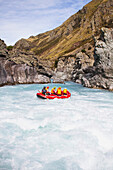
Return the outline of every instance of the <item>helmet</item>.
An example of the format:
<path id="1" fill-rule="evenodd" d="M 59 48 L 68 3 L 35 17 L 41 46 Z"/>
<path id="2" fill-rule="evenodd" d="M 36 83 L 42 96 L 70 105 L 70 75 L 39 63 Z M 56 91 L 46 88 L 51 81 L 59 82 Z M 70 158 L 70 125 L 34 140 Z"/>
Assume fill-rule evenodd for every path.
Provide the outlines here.
<path id="1" fill-rule="evenodd" d="M 49 89 L 49 86 L 47 86 L 47 89 Z"/>
<path id="2" fill-rule="evenodd" d="M 56 87 L 53 88 L 56 89 Z"/>

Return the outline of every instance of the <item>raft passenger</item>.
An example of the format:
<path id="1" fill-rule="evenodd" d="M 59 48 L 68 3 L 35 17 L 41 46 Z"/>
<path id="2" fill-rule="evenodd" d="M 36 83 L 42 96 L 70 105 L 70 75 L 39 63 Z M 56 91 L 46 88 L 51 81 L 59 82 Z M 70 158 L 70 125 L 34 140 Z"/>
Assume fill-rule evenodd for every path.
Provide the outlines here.
<path id="1" fill-rule="evenodd" d="M 42 90 L 42 94 L 44 94 L 45 95 L 47 91 L 45 85 Z"/>
<path id="2" fill-rule="evenodd" d="M 50 95 L 49 88 L 49 86 L 47 86 L 46 89 L 46 94 L 49 95 Z"/>
<path id="3" fill-rule="evenodd" d="M 67 91 L 66 87 L 63 91 L 63 94 L 66 95 L 67 95 Z"/>
<path id="4" fill-rule="evenodd" d="M 56 94 L 59 96 L 63 95 L 62 94 L 62 91 L 60 86 L 57 90 Z"/>
<path id="5" fill-rule="evenodd" d="M 57 87 L 53 87 L 51 91 L 51 94 L 56 94 L 55 90 L 56 88 Z"/>

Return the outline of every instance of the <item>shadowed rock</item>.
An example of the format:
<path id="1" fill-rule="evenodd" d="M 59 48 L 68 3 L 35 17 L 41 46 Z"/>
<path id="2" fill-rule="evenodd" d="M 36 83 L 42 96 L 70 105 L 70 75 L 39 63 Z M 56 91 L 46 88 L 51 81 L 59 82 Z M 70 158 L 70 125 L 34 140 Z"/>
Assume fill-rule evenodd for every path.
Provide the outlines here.
<path id="1" fill-rule="evenodd" d="M 75 76 L 74 74 L 73 77 L 74 81 L 76 82 L 79 80 L 84 86 L 92 88 L 102 88 L 106 89 L 113 90 L 113 29 L 111 28 L 102 28 L 101 31 L 101 35 L 97 38 L 95 38 L 95 42 L 94 59 L 95 59 L 94 66 L 90 67 L 88 67 L 85 69 L 83 69 L 81 75 L 78 71 Z"/>

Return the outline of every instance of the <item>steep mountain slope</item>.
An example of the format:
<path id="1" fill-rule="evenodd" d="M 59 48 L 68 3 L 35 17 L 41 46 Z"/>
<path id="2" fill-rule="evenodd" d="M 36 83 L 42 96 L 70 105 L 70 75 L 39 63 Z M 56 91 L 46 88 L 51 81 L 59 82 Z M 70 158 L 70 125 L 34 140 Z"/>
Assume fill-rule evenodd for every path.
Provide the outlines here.
<path id="1" fill-rule="evenodd" d="M 47 61 L 47 60 L 51 61 L 51 65 L 49 62 L 49 67 L 54 67 L 54 63 L 57 58 L 64 55 L 74 55 L 76 54 L 76 50 L 83 46 L 84 49 L 84 44 L 89 43 L 93 45 L 94 44 L 93 37 L 99 35 L 101 27 L 113 27 L 113 0 L 92 0 L 91 2 L 84 6 L 82 10 L 80 10 L 63 23 L 62 25 L 53 30 L 40 34 L 36 36 L 32 36 L 26 40 L 24 39 L 19 40 L 15 45 L 14 48 L 16 51 L 19 50 L 29 52 L 34 54 L 37 59 L 43 60 Z M 22 58 L 13 57 L 11 58 L 17 62 L 24 61 L 24 59 Z M 28 60 L 33 60 L 33 64 L 36 61 L 32 58 Z M 26 58 L 25 61 L 26 63 Z"/>

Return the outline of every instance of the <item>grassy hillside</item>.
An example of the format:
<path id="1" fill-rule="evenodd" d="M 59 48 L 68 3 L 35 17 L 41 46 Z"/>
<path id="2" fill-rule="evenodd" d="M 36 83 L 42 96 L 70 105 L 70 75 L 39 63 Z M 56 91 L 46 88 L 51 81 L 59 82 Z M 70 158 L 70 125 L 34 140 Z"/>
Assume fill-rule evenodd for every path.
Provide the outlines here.
<path id="1" fill-rule="evenodd" d="M 30 47 L 25 48 L 24 46 L 21 46 L 21 49 L 27 51 L 32 52 L 38 57 L 36 58 L 44 59 L 44 60 L 48 59 L 52 61 L 56 60 L 59 56 L 65 55 L 72 54 L 79 48 L 85 44 L 89 42 L 93 42 L 93 36 L 98 35 L 101 27 L 105 26 L 108 27 L 113 27 L 113 0 L 92 0 L 91 2 L 84 6 L 82 10 L 80 10 L 75 14 L 73 15 L 68 19 L 60 26 L 53 30 L 40 34 L 36 36 L 32 36 L 26 40 L 28 42 L 29 46 Z"/>

